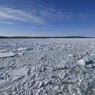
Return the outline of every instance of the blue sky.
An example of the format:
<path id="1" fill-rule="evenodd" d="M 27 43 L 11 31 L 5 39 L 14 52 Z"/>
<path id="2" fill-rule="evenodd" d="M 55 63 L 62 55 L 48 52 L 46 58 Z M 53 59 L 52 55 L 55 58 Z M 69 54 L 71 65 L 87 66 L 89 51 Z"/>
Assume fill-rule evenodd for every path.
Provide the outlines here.
<path id="1" fill-rule="evenodd" d="M 95 0 L 0 0 L 0 35 L 3 36 L 73 36 L 71 35 L 78 36 L 95 36 Z"/>

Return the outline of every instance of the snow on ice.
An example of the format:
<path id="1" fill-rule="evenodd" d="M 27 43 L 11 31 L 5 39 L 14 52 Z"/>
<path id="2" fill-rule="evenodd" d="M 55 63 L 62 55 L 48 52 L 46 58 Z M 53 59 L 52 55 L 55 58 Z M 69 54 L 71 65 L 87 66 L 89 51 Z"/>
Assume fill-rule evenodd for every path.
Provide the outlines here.
<path id="1" fill-rule="evenodd" d="M 0 43 L 0 95 L 95 95 L 95 39 L 8 39 L 2 40 L 1 38 Z"/>

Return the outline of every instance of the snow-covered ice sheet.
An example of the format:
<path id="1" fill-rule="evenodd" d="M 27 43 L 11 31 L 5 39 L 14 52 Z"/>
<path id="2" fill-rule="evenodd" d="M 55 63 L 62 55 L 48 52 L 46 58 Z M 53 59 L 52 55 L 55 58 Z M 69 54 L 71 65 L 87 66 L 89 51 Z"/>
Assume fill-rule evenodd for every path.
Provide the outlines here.
<path id="1" fill-rule="evenodd" d="M 0 95 L 95 95 L 95 39 L 6 39 L 1 39 L 0 42 Z"/>

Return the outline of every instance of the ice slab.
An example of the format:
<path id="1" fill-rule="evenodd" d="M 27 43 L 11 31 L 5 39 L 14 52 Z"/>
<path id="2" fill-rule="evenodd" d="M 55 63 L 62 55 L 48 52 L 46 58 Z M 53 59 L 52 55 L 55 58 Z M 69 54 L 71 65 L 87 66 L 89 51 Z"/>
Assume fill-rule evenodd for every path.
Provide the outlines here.
<path id="1" fill-rule="evenodd" d="M 87 67 L 93 67 L 94 66 L 94 62 L 92 60 L 86 59 L 80 59 L 78 62 L 79 64 Z"/>
<path id="2" fill-rule="evenodd" d="M 0 52 L 0 58 L 8 57 L 12 57 L 16 55 L 12 52 Z"/>
<path id="3" fill-rule="evenodd" d="M 7 73 L 5 71 L 4 76 L 2 74 L 0 77 L 0 85 L 5 83 L 7 83 L 5 82 L 9 80 L 10 82 L 10 80 L 13 81 L 14 81 L 18 79 L 22 78 L 27 75 L 28 71 L 27 67 L 26 66 L 15 70 L 13 70 Z M 9 77 L 8 78 L 8 76 L 9 76 Z"/>
<path id="4" fill-rule="evenodd" d="M 27 50 L 26 49 L 26 48 L 21 47 L 21 48 L 16 49 L 19 51 Z"/>
<path id="5" fill-rule="evenodd" d="M 8 52 L 8 50 L 0 50 L 0 53 Z"/>
<path id="6" fill-rule="evenodd" d="M 85 61 L 82 59 L 81 58 L 78 62 L 80 66 L 81 65 L 85 66 Z"/>
<path id="7" fill-rule="evenodd" d="M 22 77 L 27 75 L 28 71 L 27 67 L 22 67 L 24 68 L 20 68 L 16 70 L 14 70 L 11 72 L 12 80 L 13 81 L 14 81 Z"/>

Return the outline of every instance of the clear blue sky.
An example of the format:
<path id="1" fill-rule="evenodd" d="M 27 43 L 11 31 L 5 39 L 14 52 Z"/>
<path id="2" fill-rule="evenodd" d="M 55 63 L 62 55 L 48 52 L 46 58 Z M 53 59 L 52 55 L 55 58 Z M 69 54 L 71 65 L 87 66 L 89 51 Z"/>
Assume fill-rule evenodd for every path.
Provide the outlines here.
<path id="1" fill-rule="evenodd" d="M 78 36 L 95 36 L 95 0 L 0 0 L 0 35 L 3 36 L 73 36 L 71 35 Z"/>

